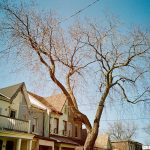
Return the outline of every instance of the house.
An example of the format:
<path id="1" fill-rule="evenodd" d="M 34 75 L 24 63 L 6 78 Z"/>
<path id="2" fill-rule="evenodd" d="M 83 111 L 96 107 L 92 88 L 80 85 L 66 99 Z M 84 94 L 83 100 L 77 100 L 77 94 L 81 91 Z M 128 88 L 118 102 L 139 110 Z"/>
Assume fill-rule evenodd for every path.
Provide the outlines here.
<path id="1" fill-rule="evenodd" d="M 116 141 L 112 142 L 112 149 L 115 150 L 142 150 L 142 144 L 138 142 L 131 140 L 123 140 L 121 141 Z"/>
<path id="2" fill-rule="evenodd" d="M 63 149 L 67 150 L 71 150 L 75 149 L 75 147 L 82 144 L 81 131 L 82 133 L 82 122 L 76 119 L 75 120 L 75 116 L 70 108 L 70 104 L 66 98 L 65 95 L 61 94 L 59 94 L 45 98 L 32 93 L 32 96 L 40 101 L 42 100 L 45 101 L 54 108 L 55 108 L 55 111 L 53 111 L 50 113 L 49 120 L 49 134 L 50 138 L 55 140 L 55 150 L 59 149 L 59 150 Z"/>
<path id="3" fill-rule="evenodd" d="M 150 145 L 143 145 L 142 148 L 142 150 L 150 150 Z"/>
<path id="4" fill-rule="evenodd" d="M 74 150 L 78 146 L 82 144 L 81 139 L 81 135 L 82 125 L 81 121 L 76 118 L 72 111 L 70 107 L 70 103 L 63 94 L 59 94 L 54 96 L 52 96 L 45 98 L 31 92 L 27 91 L 26 87 L 24 83 L 19 84 L 0 89 L 0 148 L 8 150 L 15 150 L 13 149 L 22 150 L 54 150 Z"/>
<path id="5" fill-rule="evenodd" d="M 92 150 L 111 150 L 112 148 L 110 138 L 108 134 L 101 134 L 99 135 L 98 135 L 94 145 L 94 149 Z M 82 129 L 82 137 L 83 143 L 84 145 L 87 135 L 87 130 L 86 129 Z M 77 150 L 83 150 L 83 147 L 79 147 L 77 148 L 75 149 Z"/>
<path id="6" fill-rule="evenodd" d="M 38 149 L 42 150 L 45 149 L 45 150 L 49 148 L 54 150 L 54 142 L 55 140 L 49 138 L 49 130 L 47 131 L 48 127 L 49 129 L 49 124 L 47 123 L 46 122 L 50 112 L 55 110 L 55 109 L 51 107 L 53 106 L 45 105 L 41 102 L 37 100 L 31 95 L 27 91 L 26 87 L 24 83 L 19 84 L 0 89 L 0 147 L 1 147 L 5 150 L 15 150 L 13 149 L 21 150 L 19 149 L 24 150 L 28 149 L 29 150 L 33 149 L 34 150 Z"/>
<path id="7" fill-rule="evenodd" d="M 24 109 L 25 106 L 25 108 L 29 108 L 31 107 L 27 92 L 26 93 L 26 88 L 24 84 L 25 83 L 21 83 L 16 85 L 1 89 L 0 90 L 0 149 L 5 150 L 12 150 L 16 149 L 17 150 L 24 149 L 28 148 L 28 150 L 31 150 L 32 146 L 32 141 L 34 136 L 30 131 L 31 124 L 30 120 L 27 119 L 25 113 L 23 113 Z"/>
<path id="8" fill-rule="evenodd" d="M 108 134 L 101 134 L 103 135 L 99 135 L 96 140 L 95 142 L 94 149 L 95 150 L 111 150 L 112 146 L 111 147 L 111 142 Z"/>

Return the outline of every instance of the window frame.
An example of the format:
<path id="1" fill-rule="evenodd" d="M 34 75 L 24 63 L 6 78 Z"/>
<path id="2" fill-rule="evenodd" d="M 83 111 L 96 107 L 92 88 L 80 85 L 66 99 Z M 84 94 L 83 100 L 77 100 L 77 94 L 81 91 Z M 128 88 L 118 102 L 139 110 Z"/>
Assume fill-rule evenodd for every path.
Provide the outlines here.
<path id="1" fill-rule="evenodd" d="M 32 127 L 32 132 L 35 133 L 36 133 L 38 126 L 38 119 L 39 118 L 35 117 L 32 119 L 35 120 L 35 125 L 33 120 Z"/>
<path id="2" fill-rule="evenodd" d="M 54 122 L 56 119 L 56 126 L 54 128 L 54 134 L 58 134 L 59 128 L 59 118 L 54 118 Z"/>
<path id="3" fill-rule="evenodd" d="M 17 110 L 14 109 L 10 109 L 9 117 L 15 119 L 16 118 Z M 12 112 L 16 113 L 13 115 L 15 116 L 11 115 L 14 114 Z"/>
<path id="4" fill-rule="evenodd" d="M 67 134 L 67 121 L 63 120 L 63 135 L 66 136 Z"/>
<path id="5" fill-rule="evenodd" d="M 78 126 L 76 124 L 74 127 L 75 131 L 74 129 L 74 134 L 75 132 L 74 136 L 77 137 L 78 137 Z"/>

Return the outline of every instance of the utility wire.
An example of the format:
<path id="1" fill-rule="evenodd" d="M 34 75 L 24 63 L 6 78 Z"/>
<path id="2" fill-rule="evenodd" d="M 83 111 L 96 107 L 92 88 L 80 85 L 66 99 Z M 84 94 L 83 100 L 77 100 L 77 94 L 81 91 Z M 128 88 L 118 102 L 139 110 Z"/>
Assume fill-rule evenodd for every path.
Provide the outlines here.
<path id="1" fill-rule="evenodd" d="M 134 118 L 128 119 L 130 118 L 126 118 L 122 119 L 102 119 L 100 120 L 106 122 L 104 121 L 109 122 L 114 121 L 112 122 L 117 121 L 130 121 L 135 120 L 133 121 L 144 120 L 149 120 L 150 118 Z"/>
<path id="2" fill-rule="evenodd" d="M 95 1 L 91 3 L 85 7 L 77 11 L 73 14 L 59 22 L 57 23 L 60 24 L 63 22 L 64 22 L 77 15 L 84 11 L 93 5 L 100 1 L 101 0 L 95 0 Z"/>

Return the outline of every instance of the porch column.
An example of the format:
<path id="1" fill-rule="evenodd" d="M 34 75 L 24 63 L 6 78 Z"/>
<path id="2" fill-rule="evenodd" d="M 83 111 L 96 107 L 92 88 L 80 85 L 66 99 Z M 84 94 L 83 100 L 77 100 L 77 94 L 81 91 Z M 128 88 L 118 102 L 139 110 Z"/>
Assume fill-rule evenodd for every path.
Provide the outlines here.
<path id="1" fill-rule="evenodd" d="M 59 146 L 59 150 L 63 149 L 61 147 L 61 143 Z"/>
<path id="2" fill-rule="evenodd" d="M 27 140 L 27 150 L 31 150 L 32 148 L 32 140 Z"/>
<path id="3" fill-rule="evenodd" d="M 28 133 L 31 133 L 31 120 L 29 120 L 28 123 Z"/>
<path id="4" fill-rule="evenodd" d="M 6 141 L 7 143 L 6 139 L 1 140 L 3 141 L 2 146 L 2 150 L 6 150 Z"/>
<path id="5" fill-rule="evenodd" d="M 21 139 L 17 139 L 17 141 L 16 150 L 21 150 Z"/>

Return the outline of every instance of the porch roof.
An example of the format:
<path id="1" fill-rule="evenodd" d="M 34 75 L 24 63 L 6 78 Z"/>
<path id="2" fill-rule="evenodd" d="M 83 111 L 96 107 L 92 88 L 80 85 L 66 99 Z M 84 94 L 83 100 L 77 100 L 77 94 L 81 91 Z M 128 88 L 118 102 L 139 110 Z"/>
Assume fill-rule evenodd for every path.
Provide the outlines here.
<path id="1" fill-rule="evenodd" d="M 56 135 L 50 135 L 50 139 L 54 139 L 54 140 L 58 142 L 56 143 L 62 143 L 74 145 L 80 146 L 81 145 L 81 141 L 80 140 L 67 137 L 60 136 Z"/>

